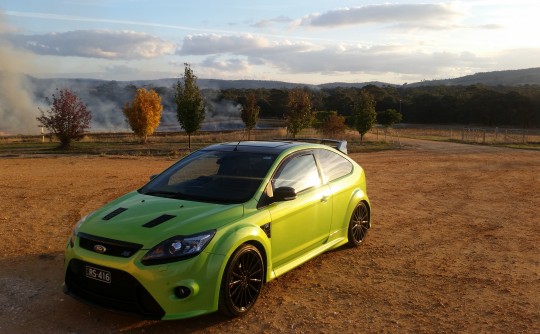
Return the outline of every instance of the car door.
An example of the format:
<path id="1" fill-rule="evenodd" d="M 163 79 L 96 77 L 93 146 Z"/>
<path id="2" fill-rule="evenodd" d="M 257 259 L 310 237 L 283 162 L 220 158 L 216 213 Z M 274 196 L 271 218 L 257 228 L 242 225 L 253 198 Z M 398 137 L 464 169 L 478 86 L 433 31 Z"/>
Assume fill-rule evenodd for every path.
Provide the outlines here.
<path id="1" fill-rule="evenodd" d="M 332 219 L 332 201 L 329 187 L 322 184 L 321 176 L 317 167 L 313 153 L 309 151 L 305 151 L 287 158 L 277 170 L 273 177 L 269 186 L 274 190 L 280 187 L 293 187 L 297 193 L 296 199 L 292 200 L 272 203 L 268 208 L 272 220 L 271 227 L 272 260 L 275 269 L 280 266 L 323 244 L 327 239 Z"/>

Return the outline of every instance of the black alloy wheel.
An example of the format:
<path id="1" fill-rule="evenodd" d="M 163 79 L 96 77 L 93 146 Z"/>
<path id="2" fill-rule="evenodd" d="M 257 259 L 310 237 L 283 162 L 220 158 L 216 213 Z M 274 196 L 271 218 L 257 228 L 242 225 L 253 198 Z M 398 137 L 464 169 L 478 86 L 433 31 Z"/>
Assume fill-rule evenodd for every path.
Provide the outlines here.
<path id="1" fill-rule="evenodd" d="M 232 255 L 227 265 L 222 279 L 219 304 L 219 311 L 223 314 L 230 317 L 235 317 L 243 315 L 247 313 L 255 303 L 261 291 L 264 280 L 264 261 L 258 249 L 252 245 L 248 244 L 243 244 Z"/>
<path id="2" fill-rule="evenodd" d="M 348 237 L 349 245 L 355 247 L 359 246 L 365 238 L 370 227 L 370 214 L 369 209 L 366 203 L 362 201 L 358 203 L 352 214 L 349 225 L 348 230 Z"/>

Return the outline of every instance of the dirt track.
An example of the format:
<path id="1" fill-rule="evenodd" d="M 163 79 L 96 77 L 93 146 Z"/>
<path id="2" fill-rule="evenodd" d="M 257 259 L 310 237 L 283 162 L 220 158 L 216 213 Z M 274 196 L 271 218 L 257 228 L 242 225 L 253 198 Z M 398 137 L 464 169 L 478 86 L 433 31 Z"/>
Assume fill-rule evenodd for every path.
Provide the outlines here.
<path id="1" fill-rule="evenodd" d="M 366 169 L 369 195 L 373 206 L 373 227 L 365 244 L 358 249 L 343 248 L 323 255 L 266 285 L 254 310 L 244 318 L 231 320 L 215 315 L 170 322 L 146 321 L 84 305 L 61 294 L 63 247 L 73 224 L 82 216 L 110 200 L 143 184 L 150 176 L 174 162 L 165 158 L 82 157 L 0 158 L 0 333 L 106 333 L 111 332 L 262 333 L 459 332 L 540 333 L 540 152 L 478 146 L 407 140 L 402 150 L 351 155 Z"/>

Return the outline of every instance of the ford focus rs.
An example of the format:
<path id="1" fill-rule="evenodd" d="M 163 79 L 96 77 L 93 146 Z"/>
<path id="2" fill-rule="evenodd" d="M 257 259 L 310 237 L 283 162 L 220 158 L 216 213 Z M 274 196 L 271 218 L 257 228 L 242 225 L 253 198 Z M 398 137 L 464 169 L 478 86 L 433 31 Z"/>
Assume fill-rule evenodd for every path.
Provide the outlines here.
<path id="1" fill-rule="evenodd" d="M 264 284 L 322 253 L 346 244 L 357 246 L 362 243 L 370 226 L 370 205 L 366 190 L 366 180 L 364 170 L 346 155 L 346 142 L 327 141 L 337 147 L 306 141 L 283 140 L 279 141 L 251 141 L 217 144 L 197 151 L 180 160 L 158 175 L 152 177 L 146 185 L 115 200 L 83 218 L 76 224 L 68 240 L 65 253 L 65 292 L 80 300 L 106 308 L 139 314 L 146 318 L 161 319 L 179 319 L 217 311 L 229 316 L 241 316 L 253 307 Z"/>

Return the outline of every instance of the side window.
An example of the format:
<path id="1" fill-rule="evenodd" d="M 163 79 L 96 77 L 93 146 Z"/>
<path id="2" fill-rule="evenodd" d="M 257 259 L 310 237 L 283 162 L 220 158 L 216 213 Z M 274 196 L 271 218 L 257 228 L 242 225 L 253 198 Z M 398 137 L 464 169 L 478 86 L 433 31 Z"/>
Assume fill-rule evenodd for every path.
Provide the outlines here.
<path id="1" fill-rule="evenodd" d="M 294 188 L 297 193 L 312 187 L 320 185 L 321 181 L 313 154 L 305 154 L 303 155 L 295 156 L 286 161 L 277 171 L 272 181 L 273 189 L 286 186 Z"/>
<path id="2" fill-rule="evenodd" d="M 351 173 L 353 166 L 347 159 L 332 151 L 324 149 L 318 149 L 316 152 L 319 161 L 324 174 L 329 182 Z"/>

